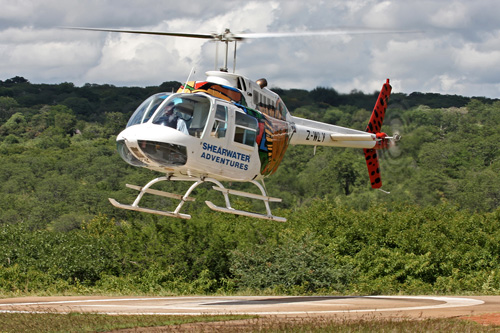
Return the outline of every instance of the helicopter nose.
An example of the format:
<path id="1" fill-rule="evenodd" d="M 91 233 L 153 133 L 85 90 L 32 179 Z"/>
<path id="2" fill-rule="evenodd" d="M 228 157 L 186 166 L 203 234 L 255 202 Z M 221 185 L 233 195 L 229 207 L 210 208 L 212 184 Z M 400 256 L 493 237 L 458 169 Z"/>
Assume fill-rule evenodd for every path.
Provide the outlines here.
<path id="1" fill-rule="evenodd" d="M 145 166 L 146 164 L 142 162 L 133 154 L 127 145 L 125 138 L 120 140 L 117 140 L 117 150 L 120 155 L 125 162 L 134 166 Z M 140 152 L 138 151 L 138 149 L 136 153 Z M 141 155 L 143 154 L 138 153 Z"/>
<path id="2" fill-rule="evenodd" d="M 124 161 L 134 166 L 144 166 L 147 164 L 143 162 L 146 158 L 141 152 L 138 146 L 136 135 L 136 131 L 131 126 L 122 131 L 117 137 L 117 148 L 118 152 Z"/>
<path id="3" fill-rule="evenodd" d="M 164 131 L 164 127 L 157 127 L 139 128 L 143 125 L 136 125 L 121 132 L 117 138 L 117 145 L 120 156 L 128 163 L 135 166 L 144 166 L 167 167 L 181 166 L 186 164 L 187 160 L 187 151 L 186 146 L 170 142 L 164 137 L 162 138 L 156 130 L 160 129 Z"/>

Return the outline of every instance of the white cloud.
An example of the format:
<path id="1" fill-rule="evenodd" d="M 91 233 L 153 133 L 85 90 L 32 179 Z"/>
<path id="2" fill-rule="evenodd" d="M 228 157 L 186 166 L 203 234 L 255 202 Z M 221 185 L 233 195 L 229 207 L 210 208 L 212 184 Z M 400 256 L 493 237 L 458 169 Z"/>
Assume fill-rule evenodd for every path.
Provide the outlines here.
<path id="1" fill-rule="evenodd" d="M 213 68 L 215 48 L 211 42 L 195 39 L 123 34 L 110 34 L 103 48 L 101 61 L 85 75 L 85 79 L 92 82 L 103 82 L 107 78 L 112 77 L 114 81 L 123 84 L 130 82 L 136 85 L 158 84 L 171 79 L 182 80 L 194 66 L 200 72 Z M 231 27 L 234 32 L 250 30 L 255 31 L 260 28 L 265 28 L 267 22 L 273 21 L 273 11 L 278 7 L 276 2 L 249 2 L 236 10 L 223 13 L 205 20 L 187 17 L 170 20 L 165 20 L 141 30 L 203 33 L 222 32 L 227 27 Z M 197 67 L 208 64 L 205 58 L 210 58 L 210 67 L 201 69 Z M 211 44 L 207 48 L 203 44 Z M 220 55 L 224 50 L 220 47 Z"/>
<path id="2" fill-rule="evenodd" d="M 457 64 L 463 70 L 471 73 L 474 72 L 481 72 L 485 75 L 487 71 L 493 71 L 498 73 L 498 69 L 500 68 L 500 49 L 494 50 L 479 51 L 474 45 L 470 44 L 466 44 L 462 49 L 457 52 Z"/>
<path id="3" fill-rule="evenodd" d="M 465 85 L 461 82 L 465 81 L 463 77 L 459 78 L 455 77 L 452 77 L 447 74 L 443 74 L 438 76 L 439 80 L 439 85 L 440 91 L 447 92 L 453 92 L 451 91 L 460 92 L 464 92 L 465 90 Z"/>
<path id="4" fill-rule="evenodd" d="M 36 30 L 31 33 L 32 29 L 24 28 L 20 29 L 11 29 L 4 31 L 0 35 L 0 72 L 6 79 L 15 76 L 24 76 L 32 81 L 43 82 L 51 82 L 56 81 L 60 82 L 69 81 L 73 81 L 85 72 L 87 68 L 99 59 L 100 53 L 94 41 L 90 41 L 83 39 L 79 40 L 57 37 L 56 30 Z"/>
<path id="5" fill-rule="evenodd" d="M 471 19 L 467 9 L 466 5 L 461 3 L 455 0 L 454 2 L 439 9 L 436 13 L 432 15 L 430 20 L 434 25 L 438 27 L 451 28 L 459 28 L 467 25 Z"/>
<path id="6" fill-rule="evenodd" d="M 187 5 L 172 5 L 173 1 L 141 0 L 70 0 L 20 1 L 0 0 L 0 80 L 21 75 L 33 82 L 55 83 L 69 81 L 79 84 L 90 82 L 124 85 L 153 85 L 170 80 L 184 80 L 193 66 L 197 69 L 197 79 L 203 79 L 203 71 L 214 69 L 214 43 L 187 39 L 57 30 L 56 26 L 81 26 L 210 33 L 229 28 L 234 32 L 272 32 L 322 30 L 337 28 L 375 27 L 394 30 L 424 30 L 422 34 L 311 37 L 254 40 L 238 44 L 238 71 L 253 79 L 266 76 L 273 87 L 314 89 L 317 85 L 333 87 L 343 93 L 355 89 L 371 92 L 379 89 L 387 76 L 391 78 L 396 92 L 431 91 L 500 97 L 500 22 L 497 18 L 500 4 L 493 0 L 451 1 L 422 0 L 417 2 L 380 0 L 314 0 L 307 2 L 296 0 L 251 1 L 193 0 Z"/>
<path id="7" fill-rule="evenodd" d="M 392 1 L 383 1 L 373 5 L 367 14 L 363 17 L 363 21 L 367 26 L 375 28 L 390 28 L 394 26 L 396 17 L 393 11 L 396 5 L 394 5 Z"/>

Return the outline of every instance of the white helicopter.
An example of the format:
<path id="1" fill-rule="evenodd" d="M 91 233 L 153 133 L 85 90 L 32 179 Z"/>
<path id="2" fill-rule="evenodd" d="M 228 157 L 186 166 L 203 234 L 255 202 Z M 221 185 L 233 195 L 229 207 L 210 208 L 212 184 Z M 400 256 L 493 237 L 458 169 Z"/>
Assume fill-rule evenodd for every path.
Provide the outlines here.
<path id="1" fill-rule="evenodd" d="M 213 189 L 222 193 L 225 203 L 225 208 L 206 201 L 209 208 L 215 211 L 284 222 L 285 218 L 272 215 L 269 203 L 282 201 L 267 194 L 263 180 L 277 170 L 289 145 L 304 145 L 360 148 L 364 150 L 371 186 L 379 189 L 382 185 L 376 149 L 384 149 L 399 140 L 399 136 L 390 137 L 381 131 L 382 124 L 391 90 L 389 79 L 384 83 L 365 132 L 292 116 L 279 96 L 267 88 L 267 81 L 263 79 L 253 81 L 243 76 L 228 72 L 228 43 L 235 42 L 234 63 L 236 59 L 236 42 L 248 38 L 295 36 L 297 34 L 233 34 L 228 28 L 222 34 L 195 34 L 88 28 L 69 28 L 71 29 L 184 37 L 209 39 L 225 43 L 224 67 L 219 70 L 208 71 L 205 81 L 188 81 L 175 93 L 158 93 L 145 100 L 132 115 L 126 127 L 117 137 L 118 152 L 125 161 L 134 166 L 143 167 L 166 174 L 152 180 L 143 187 L 126 184 L 129 188 L 140 191 L 132 205 L 123 204 L 113 199 L 109 199 L 113 206 L 124 209 L 186 219 L 192 218 L 189 214 L 181 213 L 184 203 L 195 199 L 190 196 L 195 188 L 205 182 L 214 183 Z M 174 211 L 165 211 L 147 208 L 139 205 L 145 193 L 180 200 Z M 229 195 L 245 197 L 262 201 L 266 210 L 264 214 L 235 209 L 231 205 Z M 193 183 L 183 195 L 152 189 L 153 185 L 163 181 L 185 181 Z M 223 185 L 223 181 L 234 182 L 249 182 L 257 186 L 261 194 L 228 189 Z M 310 35 L 372 33 L 372 31 L 336 31 L 309 33 L 303 35 Z"/>

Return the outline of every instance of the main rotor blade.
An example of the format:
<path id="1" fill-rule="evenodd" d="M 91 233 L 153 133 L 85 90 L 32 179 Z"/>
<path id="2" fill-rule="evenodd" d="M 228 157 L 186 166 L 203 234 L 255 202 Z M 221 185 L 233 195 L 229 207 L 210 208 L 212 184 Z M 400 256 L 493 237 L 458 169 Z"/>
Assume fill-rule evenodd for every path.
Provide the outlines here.
<path id="1" fill-rule="evenodd" d="M 186 33 L 164 32 L 147 31 L 133 30 L 111 29 L 96 28 L 76 27 L 61 27 L 64 29 L 93 31 L 110 32 L 126 33 L 135 34 L 156 35 L 167 36 L 184 37 L 193 38 L 219 40 L 218 35 L 214 34 L 204 34 Z"/>
<path id="2" fill-rule="evenodd" d="M 326 36 L 335 35 L 350 35 L 373 34 L 392 34 L 415 33 L 419 33 L 423 31 L 392 30 L 364 29 L 344 29 L 320 31 L 291 32 L 249 33 L 233 33 L 228 29 L 224 32 L 219 34 L 215 33 L 210 34 L 188 33 L 165 32 L 136 30 L 115 29 L 99 28 L 75 27 L 62 27 L 63 29 L 82 30 L 92 31 L 111 32 L 137 34 L 168 36 L 193 38 L 215 40 L 228 42 L 245 40 L 246 39 L 271 38 L 292 37 Z"/>
<path id="3" fill-rule="evenodd" d="M 258 33 L 234 33 L 231 35 L 235 38 L 246 39 L 273 38 L 290 37 L 299 37 L 320 36 L 343 35 L 350 35 L 373 34 L 392 34 L 415 33 L 421 33 L 422 31 L 395 30 L 388 30 L 366 29 L 359 29 L 357 30 L 337 30 L 315 31 L 296 32 Z"/>

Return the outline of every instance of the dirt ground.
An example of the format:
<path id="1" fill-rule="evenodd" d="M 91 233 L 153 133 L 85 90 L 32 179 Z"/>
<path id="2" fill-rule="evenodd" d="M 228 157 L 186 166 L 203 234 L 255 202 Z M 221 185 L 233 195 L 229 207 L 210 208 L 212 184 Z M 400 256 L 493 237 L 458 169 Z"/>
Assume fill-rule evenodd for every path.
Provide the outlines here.
<path id="1" fill-rule="evenodd" d="M 486 326 L 493 325 L 500 326 L 500 313 L 487 313 L 485 314 L 484 314 L 473 316 L 460 317 L 461 319 L 474 321 L 478 323 Z"/>
<path id="2" fill-rule="evenodd" d="M 145 314 L 180 315 L 240 314 L 258 315 L 259 319 L 219 323 L 209 323 L 195 324 L 198 330 L 201 324 L 203 331 L 238 331 L 252 322 L 265 328 L 267 321 L 316 320 L 335 317 L 340 320 L 359 319 L 395 319 L 458 318 L 475 321 L 484 325 L 500 325 L 500 296 L 469 296 L 463 297 L 423 296 L 225 296 L 146 297 L 32 297 L 0 299 L 0 312 L 88 312 L 108 314 Z M 174 329 L 182 332 L 194 329 L 194 325 L 185 325 Z M 136 329 L 128 332 L 151 332 L 151 330 Z M 153 331 L 162 332 L 161 327 Z"/>

